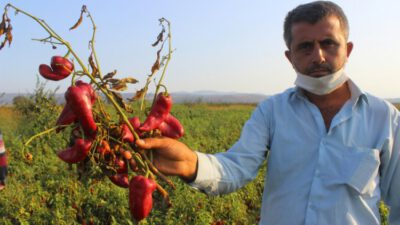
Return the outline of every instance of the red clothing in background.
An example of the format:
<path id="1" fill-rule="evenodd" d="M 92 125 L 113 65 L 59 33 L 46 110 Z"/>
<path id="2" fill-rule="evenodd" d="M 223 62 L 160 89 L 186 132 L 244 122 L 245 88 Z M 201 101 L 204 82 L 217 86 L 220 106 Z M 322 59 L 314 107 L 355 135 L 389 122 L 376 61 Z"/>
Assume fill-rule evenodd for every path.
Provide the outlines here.
<path id="1" fill-rule="evenodd" d="M 7 160 L 6 151 L 3 139 L 3 137 L 0 130 L 0 184 L 4 184 L 7 174 Z"/>

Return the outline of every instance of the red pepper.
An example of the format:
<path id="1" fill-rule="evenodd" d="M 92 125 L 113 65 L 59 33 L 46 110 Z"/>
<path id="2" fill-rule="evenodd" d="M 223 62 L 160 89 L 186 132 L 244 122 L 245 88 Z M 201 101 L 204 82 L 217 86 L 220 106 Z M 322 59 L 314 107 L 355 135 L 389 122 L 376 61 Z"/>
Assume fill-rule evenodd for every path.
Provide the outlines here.
<path id="1" fill-rule="evenodd" d="M 53 56 L 51 60 L 51 65 L 49 66 L 45 64 L 41 64 L 39 67 L 39 72 L 43 77 L 47 79 L 56 81 L 61 80 L 69 76 L 72 72 L 74 68 L 74 65 L 67 59 L 63 57 L 59 56 Z"/>
<path id="2" fill-rule="evenodd" d="M 156 184 L 154 180 L 146 178 L 146 177 L 139 175 L 134 177 L 130 180 L 129 187 L 129 204 L 131 215 L 136 219 L 134 220 L 139 221 L 147 217 L 151 211 L 153 205 L 152 194 L 156 188 Z"/>
<path id="3" fill-rule="evenodd" d="M 98 145 L 96 151 L 100 154 L 100 158 L 103 158 L 111 153 L 111 150 L 108 142 L 104 140 L 103 139 L 100 143 L 100 145 Z"/>
<path id="4" fill-rule="evenodd" d="M 138 171 L 139 168 L 138 167 L 136 160 L 133 158 L 132 157 L 129 161 L 129 165 L 132 171 Z"/>
<path id="5" fill-rule="evenodd" d="M 56 123 L 58 125 L 66 125 L 77 122 L 80 122 L 85 132 L 89 137 L 93 137 L 97 127 L 93 119 L 92 110 L 92 106 L 95 102 L 97 96 L 91 85 L 78 80 L 75 86 L 70 86 L 65 94 L 66 103 Z M 62 129 L 58 129 L 58 131 Z"/>
<path id="6" fill-rule="evenodd" d="M 66 103 L 56 123 L 56 125 L 66 125 L 77 122 L 78 120 L 77 116 L 76 115 L 72 109 L 71 104 L 72 103 L 67 102 Z"/>
<path id="7" fill-rule="evenodd" d="M 122 141 L 125 142 L 131 143 L 134 141 L 134 137 L 132 133 L 126 124 L 122 124 L 121 128 L 122 130 L 122 135 L 121 133 Z M 138 117 L 134 117 L 129 119 L 130 124 L 131 124 L 135 131 L 140 137 L 140 132 L 138 129 L 140 126 L 140 121 Z"/>
<path id="8" fill-rule="evenodd" d="M 74 69 L 74 67 L 73 63 L 66 58 L 59 56 L 53 56 L 51 59 L 51 67 L 55 73 L 60 74 L 58 75 L 64 76 L 66 77 L 70 75 Z"/>
<path id="9" fill-rule="evenodd" d="M 117 173 L 127 173 L 128 171 L 127 163 L 122 159 L 120 159 L 116 158 L 114 164 L 117 167 L 116 170 Z"/>
<path id="10" fill-rule="evenodd" d="M 132 125 L 135 130 L 139 128 L 141 124 L 140 121 L 139 117 L 136 116 L 131 118 L 130 117 L 129 121 L 131 125 Z"/>
<path id="11" fill-rule="evenodd" d="M 92 112 L 92 107 L 95 102 L 97 96 L 90 84 L 84 83 L 83 81 L 77 80 L 74 86 L 69 87 L 65 94 L 66 102 L 67 102 L 65 106 L 68 109 L 65 109 L 67 112 L 72 111 L 78 119 L 84 131 L 85 135 L 90 137 L 94 137 L 97 129 L 97 125 L 95 123 Z M 63 121 L 63 116 L 58 120 Z"/>
<path id="12" fill-rule="evenodd" d="M 159 126 L 158 128 L 163 136 L 169 137 L 171 138 L 178 139 L 184 135 L 184 129 L 179 120 L 170 114 L 168 114 L 168 115 L 165 119 Z"/>
<path id="13" fill-rule="evenodd" d="M 148 131 L 156 129 L 162 123 L 169 113 L 172 107 L 172 98 L 170 95 L 163 93 L 159 93 L 156 99 L 148 116 L 145 121 L 139 128 L 142 131 Z"/>
<path id="14" fill-rule="evenodd" d="M 113 183 L 120 187 L 127 188 L 129 187 L 128 168 L 127 163 L 122 159 L 120 159 L 116 158 L 114 164 L 117 168 L 116 169 L 117 174 L 110 176 L 109 177 L 109 178 L 112 182 Z"/>
<path id="15" fill-rule="evenodd" d="M 134 141 L 134 137 L 132 132 L 131 132 L 129 128 L 126 124 L 122 124 L 121 127 L 121 138 L 123 142 L 133 143 L 132 142 Z"/>
<path id="16" fill-rule="evenodd" d="M 120 174 L 116 174 L 111 176 L 109 176 L 110 181 L 114 184 L 120 187 L 124 188 L 128 188 L 129 186 L 129 180 L 128 173 L 124 173 Z"/>
<path id="17" fill-rule="evenodd" d="M 58 157 L 64 161 L 68 163 L 76 163 L 81 161 L 85 159 L 87 156 L 90 150 L 92 144 L 92 140 L 87 139 L 85 140 L 80 138 L 75 140 L 74 145 L 67 148 L 57 153 Z"/>

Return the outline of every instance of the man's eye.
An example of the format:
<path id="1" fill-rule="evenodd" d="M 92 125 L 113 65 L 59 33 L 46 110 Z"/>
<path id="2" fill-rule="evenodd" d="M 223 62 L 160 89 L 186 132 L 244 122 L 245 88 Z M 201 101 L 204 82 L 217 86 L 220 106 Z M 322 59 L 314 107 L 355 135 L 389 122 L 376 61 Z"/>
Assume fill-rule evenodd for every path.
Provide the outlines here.
<path id="1" fill-rule="evenodd" d="M 338 43 L 333 40 L 329 39 L 327 39 L 322 41 L 321 40 L 320 44 L 322 48 L 336 48 L 338 45 Z"/>
<path id="2" fill-rule="evenodd" d="M 312 44 L 314 43 L 307 42 L 305 43 L 301 43 L 298 47 L 298 49 L 303 51 L 312 50 L 314 45 Z"/>

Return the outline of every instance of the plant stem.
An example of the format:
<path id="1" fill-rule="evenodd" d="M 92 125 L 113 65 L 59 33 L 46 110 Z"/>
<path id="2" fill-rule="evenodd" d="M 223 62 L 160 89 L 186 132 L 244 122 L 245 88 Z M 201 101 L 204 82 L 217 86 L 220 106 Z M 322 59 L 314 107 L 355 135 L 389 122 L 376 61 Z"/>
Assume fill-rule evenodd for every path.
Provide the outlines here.
<path id="1" fill-rule="evenodd" d="M 172 50 L 171 32 L 170 22 L 164 18 L 162 18 L 162 20 L 167 22 L 168 28 L 168 56 L 160 78 L 158 84 L 157 84 L 154 96 L 153 101 L 154 102 L 157 96 L 160 86 L 163 86 L 162 82 L 164 78 L 166 71 L 167 68 L 171 58 Z"/>
<path id="2" fill-rule="evenodd" d="M 163 180 L 174 189 L 176 189 L 176 188 L 173 182 L 166 177 L 165 175 L 158 171 L 158 169 L 152 164 L 148 158 L 145 153 L 142 153 L 141 155 L 144 160 L 146 161 L 148 166 L 150 170 L 160 178 Z"/>
<path id="3" fill-rule="evenodd" d="M 28 146 L 30 142 L 34 140 L 36 138 L 49 133 L 52 132 L 57 129 L 63 127 L 70 126 L 68 125 L 60 125 L 62 126 L 57 126 L 46 130 L 34 135 L 35 136 L 31 136 L 28 140 L 29 141 L 25 142 L 24 146 Z"/>
<path id="4" fill-rule="evenodd" d="M 162 24 L 162 22 L 166 21 L 168 26 L 168 38 L 167 36 L 168 42 L 169 47 L 168 45 L 169 50 L 167 60 L 163 68 L 162 74 L 157 85 L 156 84 L 156 88 L 152 104 L 154 104 L 157 94 L 161 85 L 167 69 L 169 62 L 171 58 L 172 52 L 171 30 L 170 26 L 170 22 L 164 18 L 161 18 L 160 20 Z M 143 110 L 144 106 L 144 102 L 147 92 L 149 83 L 150 85 L 151 79 L 157 71 L 152 71 L 152 74 L 149 75 L 146 81 L 143 97 L 142 97 L 140 109 Z M 157 51 L 161 51 L 163 48 L 165 42 L 163 42 L 161 48 Z"/>
<path id="5" fill-rule="evenodd" d="M 96 53 L 95 46 L 95 38 L 97 27 L 92 16 L 88 10 L 86 10 L 86 12 L 88 15 L 91 21 L 93 29 L 92 38 L 90 42 L 90 45 L 93 53 L 97 68 L 99 74 L 99 78 L 102 80 L 103 76 L 101 70 L 99 61 Z"/>

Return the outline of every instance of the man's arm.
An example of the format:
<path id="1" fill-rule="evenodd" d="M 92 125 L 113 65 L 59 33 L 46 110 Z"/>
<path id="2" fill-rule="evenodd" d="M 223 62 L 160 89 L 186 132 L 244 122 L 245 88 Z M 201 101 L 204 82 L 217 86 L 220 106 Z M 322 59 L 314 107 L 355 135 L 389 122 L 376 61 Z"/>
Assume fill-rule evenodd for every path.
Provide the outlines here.
<path id="1" fill-rule="evenodd" d="M 137 141 L 138 146 L 145 149 L 156 149 L 153 155 L 155 166 L 162 172 L 168 175 L 175 175 L 179 176 L 188 182 L 194 181 L 190 184 L 194 187 L 204 191 L 209 194 L 222 194 L 232 192 L 241 187 L 253 179 L 257 174 L 259 168 L 265 158 L 270 135 L 268 118 L 266 114 L 271 108 L 260 105 L 253 113 L 250 119 L 246 122 L 239 140 L 232 148 L 225 152 L 214 154 L 206 154 L 190 150 L 187 146 L 180 142 L 172 139 L 164 138 L 150 138 L 143 141 Z"/>

